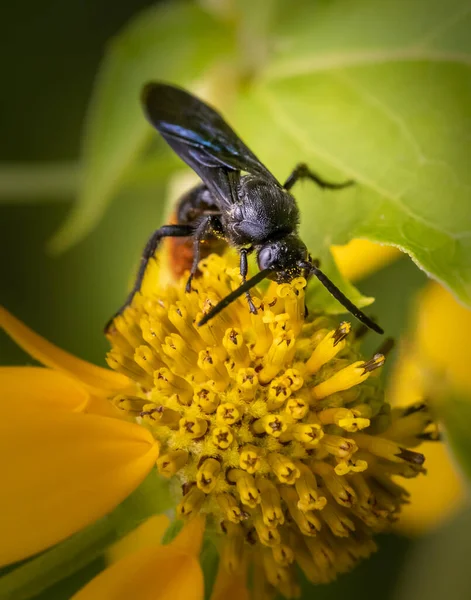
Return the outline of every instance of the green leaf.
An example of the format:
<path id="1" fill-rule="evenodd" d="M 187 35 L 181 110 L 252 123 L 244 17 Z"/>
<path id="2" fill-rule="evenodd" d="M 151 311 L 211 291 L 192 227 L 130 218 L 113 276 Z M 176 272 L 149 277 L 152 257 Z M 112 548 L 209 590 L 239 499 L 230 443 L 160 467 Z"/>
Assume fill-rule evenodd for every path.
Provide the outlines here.
<path id="1" fill-rule="evenodd" d="M 62 600 L 71 598 L 92 579 L 100 574 L 107 566 L 104 556 L 101 556 L 85 566 L 84 568 L 79 570 L 71 575 L 59 581 L 52 586 L 46 589 L 38 595 L 34 595 L 33 600 Z"/>
<path id="2" fill-rule="evenodd" d="M 471 397 L 459 396 L 455 394 L 442 399 L 437 404 L 437 413 L 441 420 L 446 430 L 446 437 L 450 447 L 463 472 L 471 482 L 471 438 L 470 434 L 471 424 Z"/>
<path id="3" fill-rule="evenodd" d="M 302 160 L 331 180 L 355 179 L 356 185 L 340 192 L 319 192 L 309 182 L 294 187 L 302 209 L 302 232 L 313 254 L 321 257 L 327 245 L 359 237 L 394 245 L 407 252 L 424 271 L 450 288 L 466 304 L 471 305 L 471 213 L 470 208 L 471 170 L 469 166 L 469 124 L 471 117 L 471 13 L 467 0 L 414 0 L 356 0 L 336 0 L 328 2 L 293 2 L 281 13 L 274 31 L 273 55 L 266 69 L 247 90 L 238 110 L 236 124 L 254 150 L 282 181 L 286 178 L 294 164 Z"/>
<path id="4" fill-rule="evenodd" d="M 184 524 L 182 520 L 180 520 L 175 518 L 170 524 L 166 530 L 163 536 L 162 540 L 162 544 L 165 545 L 170 544 L 176 537 L 182 529 Z"/>
<path id="5" fill-rule="evenodd" d="M 137 158 L 153 131 L 144 118 L 139 101 L 140 91 L 145 83 L 153 79 L 166 80 L 188 86 L 201 77 L 217 63 L 225 61 L 234 49 L 233 33 L 223 23 L 219 23 L 197 6 L 187 3 L 177 2 L 163 4 L 145 11 L 137 17 L 111 43 L 99 71 L 88 113 L 83 143 L 84 178 L 82 188 L 77 201 L 67 220 L 51 241 L 49 247 L 52 252 L 61 252 L 76 243 L 91 230 L 100 218 L 129 168 Z"/>
<path id="6" fill-rule="evenodd" d="M 0 599 L 5 600 L 26 600 L 40 593 L 54 584 L 80 570 L 103 554 L 108 547 L 135 528 L 148 517 L 166 511 L 171 505 L 167 482 L 154 470 L 146 479 L 124 502 L 108 515 L 54 547 L 23 563 L 0 578 Z"/>
<path id="7" fill-rule="evenodd" d="M 219 564 L 219 553 L 217 548 L 211 537 L 205 536 L 201 552 L 200 559 L 201 567 L 204 575 L 205 591 L 205 599 L 210 600 L 211 595 L 215 580 L 216 580 L 217 572 Z"/>

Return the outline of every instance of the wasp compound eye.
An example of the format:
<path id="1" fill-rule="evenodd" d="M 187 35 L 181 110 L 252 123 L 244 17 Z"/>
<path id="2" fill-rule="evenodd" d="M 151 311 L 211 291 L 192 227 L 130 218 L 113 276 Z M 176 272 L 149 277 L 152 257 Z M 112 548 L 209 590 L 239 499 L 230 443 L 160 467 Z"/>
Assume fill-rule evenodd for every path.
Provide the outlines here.
<path id="1" fill-rule="evenodd" d="M 274 253 L 271 247 L 265 247 L 261 249 L 258 255 L 258 265 L 261 270 L 268 268 L 270 268 L 274 261 Z"/>

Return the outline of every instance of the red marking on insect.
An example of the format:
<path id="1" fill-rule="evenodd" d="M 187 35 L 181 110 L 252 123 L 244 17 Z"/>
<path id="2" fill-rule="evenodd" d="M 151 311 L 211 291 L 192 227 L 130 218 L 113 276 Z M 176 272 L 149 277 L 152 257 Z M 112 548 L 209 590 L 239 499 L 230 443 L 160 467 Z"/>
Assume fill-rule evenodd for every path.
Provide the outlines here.
<path id="1" fill-rule="evenodd" d="M 193 251 L 193 238 L 182 238 L 174 237 L 172 238 L 166 238 L 165 242 L 168 253 L 170 267 L 172 274 L 175 278 L 180 278 L 191 269 L 194 254 Z M 221 254 L 228 245 L 224 240 L 212 236 L 206 240 L 200 243 L 200 256 L 202 260 L 212 253 Z M 178 220 L 176 212 L 174 212 L 169 221 L 170 224 L 177 224 Z M 200 274 L 198 270 L 196 277 Z"/>

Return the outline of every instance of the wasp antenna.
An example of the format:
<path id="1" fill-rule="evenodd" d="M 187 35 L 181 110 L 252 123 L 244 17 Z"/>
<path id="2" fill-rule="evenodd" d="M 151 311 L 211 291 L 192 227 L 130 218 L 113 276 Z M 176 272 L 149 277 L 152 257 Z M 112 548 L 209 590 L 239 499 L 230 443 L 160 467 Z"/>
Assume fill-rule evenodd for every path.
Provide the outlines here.
<path id="1" fill-rule="evenodd" d="M 261 271 L 248 280 L 225 297 L 215 306 L 199 321 L 198 326 L 201 326 L 205 324 L 226 307 L 261 281 L 267 277 L 272 270 L 267 268 Z"/>
<path id="2" fill-rule="evenodd" d="M 315 265 L 311 265 L 310 270 L 311 274 L 315 275 L 328 291 L 352 314 L 361 322 L 371 329 L 379 334 L 384 334 L 384 330 L 373 321 L 346 297 L 324 273 Z"/>

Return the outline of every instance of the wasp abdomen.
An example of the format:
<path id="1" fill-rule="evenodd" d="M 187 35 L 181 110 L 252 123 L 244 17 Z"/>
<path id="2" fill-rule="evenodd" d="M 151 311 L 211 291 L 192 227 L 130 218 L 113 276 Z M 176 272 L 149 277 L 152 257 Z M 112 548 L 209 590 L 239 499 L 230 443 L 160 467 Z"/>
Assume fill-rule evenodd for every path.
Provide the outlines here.
<path id="1" fill-rule="evenodd" d="M 205 185 L 197 185 L 186 193 L 179 202 L 170 220 L 170 224 L 191 225 L 196 227 L 202 218 L 206 215 L 215 212 L 219 213 L 219 209 Z M 168 238 L 167 244 L 171 269 L 174 276 L 179 277 L 191 269 L 194 256 L 193 238 L 175 238 Z M 222 253 L 227 244 L 224 240 L 211 234 L 207 239 L 200 243 L 200 253 L 201 259 L 205 258 L 212 253 Z"/>

